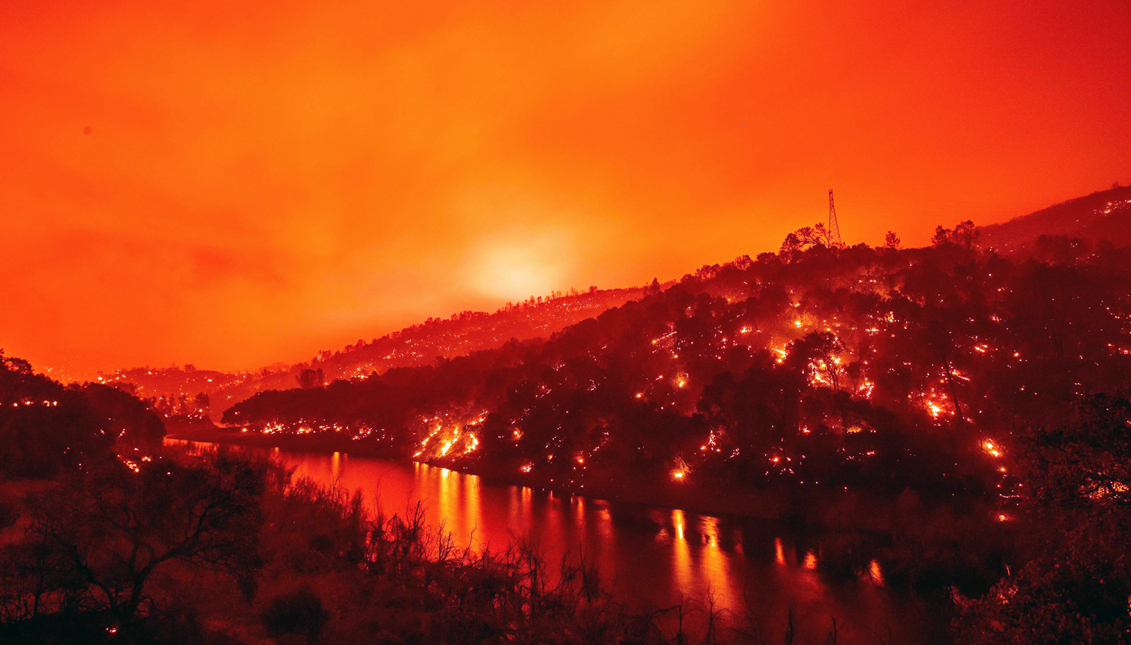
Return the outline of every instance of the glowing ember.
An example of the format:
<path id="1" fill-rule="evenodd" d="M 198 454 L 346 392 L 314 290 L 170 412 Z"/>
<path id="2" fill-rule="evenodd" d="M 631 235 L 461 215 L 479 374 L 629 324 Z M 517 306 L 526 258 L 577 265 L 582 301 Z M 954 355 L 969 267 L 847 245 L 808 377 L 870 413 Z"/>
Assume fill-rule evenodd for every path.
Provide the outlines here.
<path id="1" fill-rule="evenodd" d="M 818 560 L 817 555 L 811 551 L 807 553 L 807 554 L 803 563 L 803 567 L 810 570 L 815 570 L 818 564 Z"/>
<path id="2" fill-rule="evenodd" d="M 868 570 L 869 576 L 873 582 L 878 585 L 883 585 L 884 581 L 879 562 L 875 560 L 872 560 L 869 565 L 869 569 Z"/>
<path id="3" fill-rule="evenodd" d="M 460 436 L 458 432 L 454 437 L 444 442 L 441 448 L 440 452 L 440 456 L 446 456 L 450 450 L 453 445 L 459 440 Z"/>
<path id="4" fill-rule="evenodd" d="M 981 444 L 985 452 L 996 458 L 1001 456 L 1001 451 L 999 447 L 991 440 L 986 440 Z"/>

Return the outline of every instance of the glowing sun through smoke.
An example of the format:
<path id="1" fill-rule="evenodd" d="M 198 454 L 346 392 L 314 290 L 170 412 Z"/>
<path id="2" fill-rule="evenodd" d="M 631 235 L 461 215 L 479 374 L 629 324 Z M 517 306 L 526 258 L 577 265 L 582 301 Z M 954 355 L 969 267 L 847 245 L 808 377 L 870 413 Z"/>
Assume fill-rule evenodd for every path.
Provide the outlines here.
<path id="1" fill-rule="evenodd" d="M 553 290 L 565 290 L 569 286 L 562 284 L 571 271 L 567 258 L 572 256 L 572 242 L 567 234 L 555 231 L 539 233 L 521 232 L 502 234 L 483 239 L 472 249 L 467 265 L 468 286 L 487 296 L 515 301 L 520 301 L 530 297 L 547 295 Z"/>

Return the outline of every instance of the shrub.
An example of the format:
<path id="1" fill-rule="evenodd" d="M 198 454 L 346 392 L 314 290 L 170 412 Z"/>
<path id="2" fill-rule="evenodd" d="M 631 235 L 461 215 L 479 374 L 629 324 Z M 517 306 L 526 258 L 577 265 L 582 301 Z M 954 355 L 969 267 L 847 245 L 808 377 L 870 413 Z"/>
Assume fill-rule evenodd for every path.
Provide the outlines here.
<path id="1" fill-rule="evenodd" d="M 18 518 L 19 513 L 15 505 L 10 502 L 4 500 L 0 500 L 0 529 L 8 528 L 14 524 Z"/>
<path id="2" fill-rule="evenodd" d="M 310 641 L 315 641 L 330 618 L 320 599 L 306 584 L 291 592 L 281 594 L 272 599 L 261 615 L 265 627 L 272 636 L 280 636 L 286 634 L 295 634 L 304 636 Z"/>

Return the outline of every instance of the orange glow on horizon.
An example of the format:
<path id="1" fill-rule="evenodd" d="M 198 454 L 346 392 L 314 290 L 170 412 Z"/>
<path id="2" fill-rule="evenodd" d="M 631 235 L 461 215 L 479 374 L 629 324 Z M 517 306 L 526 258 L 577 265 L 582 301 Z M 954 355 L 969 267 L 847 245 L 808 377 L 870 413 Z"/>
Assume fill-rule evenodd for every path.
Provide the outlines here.
<path id="1" fill-rule="evenodd" d="M 879 244 L 891 228 L 909 245 L 926 244 L 935 226 L 969 218 L 985 225 L 1131 179 L 1131 118 L 1131 6 L 1115 0 L 1078 5 L 1052 2 L 907 5 L 861 0 L 842 4 L 588 0 L 576 3 L 361 2 L 277 4 L 254 0 L 188 3 L 59 3 L 34 0 L 0 6 L 0 185 L 5 286 L 0 345 L 9 354 L 88 376 L 96 369 L 179 363 L 230 371 L 299 360 L 437 316 L 575 288 L 629 286 L 676 279 L 701 265 L 777 249 L 786 233 L 825 217 L 827 188 L 835 187 L 845 241 Z"/>

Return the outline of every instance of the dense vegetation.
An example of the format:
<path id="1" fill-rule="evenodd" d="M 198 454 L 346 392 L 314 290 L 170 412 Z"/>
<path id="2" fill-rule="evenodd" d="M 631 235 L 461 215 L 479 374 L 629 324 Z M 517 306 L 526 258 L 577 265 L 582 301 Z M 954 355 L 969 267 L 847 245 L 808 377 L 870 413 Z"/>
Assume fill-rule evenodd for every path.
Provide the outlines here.
<path id="1" fill-rule="evenodd" d="M 606 591 L 592 566 L 579 558 L 550 568 L 532 544 L 518 543 L 502 553 L 470 551 L 423 525 L 419 506 L 402 517 L 369 514 L 358 493 L 323 489 L 306 480 L 295 481 L 277 465 L 222 450 L 198 455 L 152 448 L 138 460 L 109 458 L 61 473 L 50 486 L 30 494 L 12 509 L 16 538 L 0 545 L 0 643 L 205 643 L 274 642 L 505 643 L 790 643 L 793 627 L 773 631 L 740 615 L 714 613 L 707 604 L 631 610 Z M 1066 424 L 1022 433 L 1024 448 L 1018 471 L 1026 489 L 1015 529 L 1021 543 L 1013 557 L 1018 567 L 978 600 L 954 596 L 958 611 L 956 643 L 1125 643 L 1129 627 L 1126 600 L 1131 589 L 1125 535 L 1131 524 L 1126 482 L 1131 473 L 1131 401 L 1098 395 L 1080 402 Z M 850 544 L 839 555 L 852 556 Z"/>
<path id="2" fill-rule="evenodd" d="M 263 392 L 224 412 L 232 433 L 381 451 L 536 485 L 608 492 L 631 485 L 672 501 L 688 490 L 701 499 L 779 499 L 782 518 L 826 525 L 820 565 L 826 575 L 855 576 L 875 558 L 890 586 L 930 594 L 954 610 L 954 640 L 965 643 L 1102 643 L 1131 641 L 1131 561 L 1127 538 L 1131 523 L 1131 249 L 1049 235 L 1009 257 L 979 246 L 979 230 L 966 221 L 953 229 L 938 228 L 932 247 L 901 250 L 893 234 L 883 248 L 832 246 L 820 227 L 791 234 L 780 252 L 709 267 L 555 334 L 419 366 L 324 382 L 314 374 L 295 389 Z M 62 385 L 34 372 L 24 360 L 0 356 L 0 481 L 39 480 L 23 498 L 0 494 L 0 642 L 359 642 L 544 643 L 789 642 L 792 633 L 759 634 L 739 618 L 700 609 L 696 621 L 685 621 L 687 608 L 631 611 L 603 589 L 593 569 L 580 560 L 551 570 L 528 543 L 497 553 L 459 549 L 450 537 L 423 526 L 419 508 L 405 516 L 370 515 L 358 496 L 293 480 L 279 465 L 222 451 L 200 455 L 162 450 L 163 415 L 202 413 L 208 399 L 141 400 L 125 385 Z M 856 508 L 850 522 L 835 523 L 831 509 Z M 862 492 L 877 506 L 847 505 Z"/>
<path id="3" fill-rule="evenodd" d="M 1108 245 L 1116 247 L 1131 246 L 1131 186 L 1120 186 L 1117 182 L 1111 188 L 1067 201 L 1006 222 L 985 227 L 982 233 L 983 242 L 997 249 L 1010 252 L 1034 250 L 1040 237 L 1061 237 L 1067 240 L 1075 239 L 1092 246 Z"/>
<path id="4" fill-rule="evenodd" d="M 46 376 L 35 374 L 28 362 L 18 358 L 5 357 L 0 349 L 0 456 L 0 480 L 20 478 L 49 478 L 63 469 L 76 467 L 87 461 L 110 455 L 116 442 L 123 446 L 148 445 L 161 441 L 165 433 L 164 425 L 158 415 L 143 402 L 122 390 L 99 384 L 64 386 Z"/>
<path id="5" fill-rule="evenodd" d="M 139 396 L 163 402 L 161 412 L 176 425 L 200 425 L 200 417 L 208 418 L 209 406 L 219 412 L 261 391 L 282 388 L 322 386 L 326 381 L 385 371 L 392 368 L 430 365 L 439 358 L 449 358 L 484 349 L 497 348 L 511 338 L 525 339 L 542 337 L 639 296 L 643 288 L 606 289 L 591 288 L 585 292 L 553 293 L 546 297 L 538 296 L 516 304 L 509 303 L 494 313 L 463 311 L 445 319 L 437 317 L 369 341 L 361 339 L 339 351 L 323 350 L 310 360 L 290 365 L 279 363 L 254 372 L 228 373 L 197 368 L 193 365 L 167 368 L 131 368 L 100 376 L 99 380 L 108 384 L 132 386 Z M 211 406 L 201 404 L 200 397 L 211 401 Z"/>
<path id="6" fill-rule="evenodd" d="M 546 340 L 519 342 L 426 367 L 394 370 L 364 379 L 338 380 L 325 387 L 265 392 L 225 412 L 224 421 L 251 432 L 337 437 L 344 449 L 375 445 L 423 460 L 561 486 L 595 484 L 612 472 L 632 472 L 656 481 L 825 490 L 866 489 L 897 494 L 909 488 L 924 496 L 968 496 L 992 500 L 1017 494 L 1011 470 L 1017 429 L 1064 420 L 1083 394 L 1110 392 L 1131 380 L 1131 344 L 1126 337 L 1131 304 L 1131 260 L 1125 250 L 1082 254 L 1059 262 L 1003 256 L 976 247 L 977 229 L 965 223 L 954 230 L 941 229 L 932 248 L 906 250 L 860 246 L 839 250 L 801 239 L 781 252 L 703 269 L 674 286 L 580 323 Z"/>
<path id="7" fill-rule="evenodd" d="M 578 558 L 550 568 L 533 544 L 516 543 L 504 552 L 474 551 L 456 546 L 450 536 L 425 527 L 419 505 L 402 517 L 369 514 L 359 495 L 320 488 L 307 480 L 291 481 L 290 474 L 271 463 L 221 451 L 197 455 L 155 450 L 133 468 L 114 459 L 66 474 L 53 488 L 28 496 L 23 505 L 25 529 L 21 540 L 5 546 L 0 564 L 0 642 L 41 643 L 216 643 L 263 642 L 267 637 L 281 643 L 616 643 L 763 642 L 764 635 L 742 621 L 726 621 L 708 608 L 689 604 L 660 609 L 630 610 L 606 592 L 594 568 Z"/>
<path id="8" fill-rule="evenodd" d="M 1131 382 L 1131 252 L 1054 235 L 1039 239 L 1027 253 L 1004 256 L 978 246 L 978 230 L 969 222 L 938 231 L 930 248 L 901 250 L 892 235 L 886 248 L 829 248 L 816 230 L 798 231 L 778 253 L 702 269 L 679 284 L 575 325 L 547 340 L 516 343 L 430 367 L 332 383 L 328 387 L 264 393 L 228 411 L 224 420 L 252 431 L 332 437 L 358 445 L 376 444 L 421 459 L 540 485 L 569 488 L 634 477 L 661 493 L 681 487 L 733 496 L 745 489 L 778 491 L 798 502 L 792 510 L 803 513 L 851 489 L 891 495 L 891 508 L 902 509 L 904 498 L 949 504 L 938 522 L 895 518 L 878 549 L 890 582 L 938 588 L 956 583 L 957 637 L 964 642 L 1122 642 L 1128 638 L 1131 571 L 1127 566 L 1129 427 L 1127 392 Z M 875 535 L 848 532 L 827 546 L 823 566 L 858 571 Z"/>
<path id="9" fill-rule="evenodd" d="M 1131 405 L 1125 390 L 1122 396 L 1094 395 L 1076 402 L 1066 420 L 1051 426 L 1033 426 L 1019 433 L 1020 475 L 1025 486 L 1020 498 L 1023 521 L 1015 528 L 1020 542 L 1013 570 L 976 602 L 958 598 L 960 611 L 956 641 L 967 643 L 1131 643 L 1131 544 L 1127 538 L 1131 530 Z"/>

